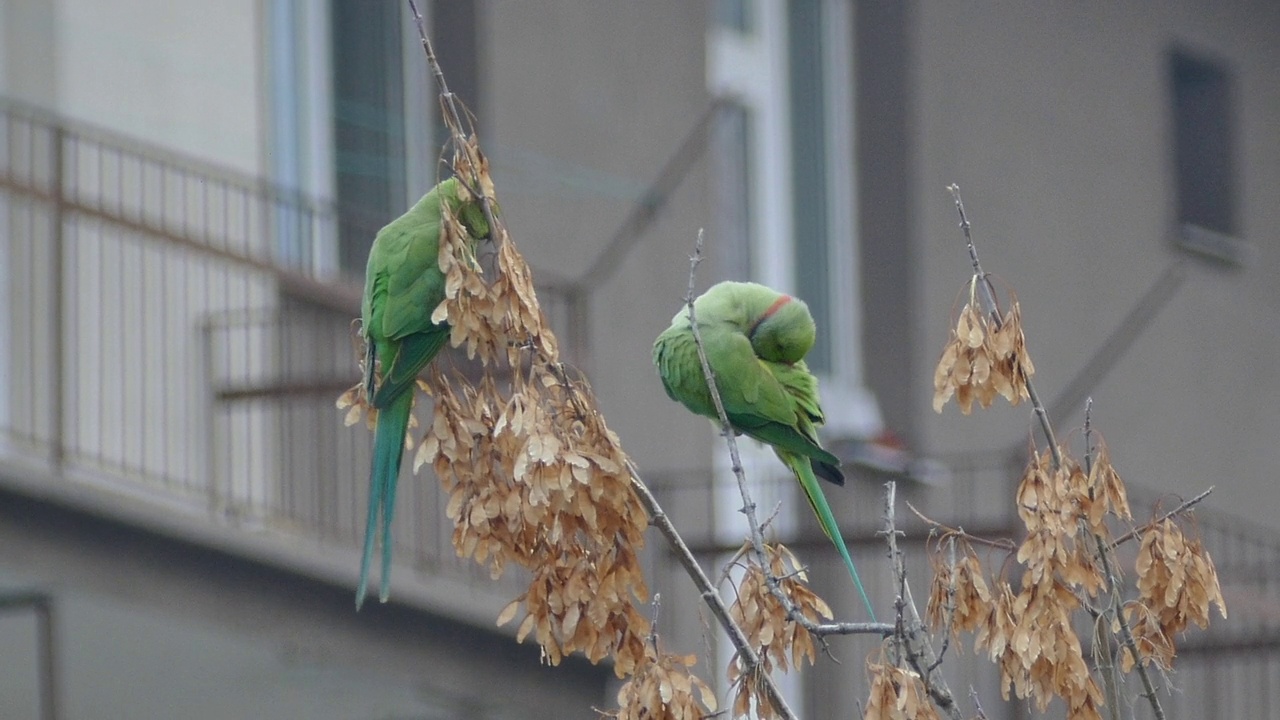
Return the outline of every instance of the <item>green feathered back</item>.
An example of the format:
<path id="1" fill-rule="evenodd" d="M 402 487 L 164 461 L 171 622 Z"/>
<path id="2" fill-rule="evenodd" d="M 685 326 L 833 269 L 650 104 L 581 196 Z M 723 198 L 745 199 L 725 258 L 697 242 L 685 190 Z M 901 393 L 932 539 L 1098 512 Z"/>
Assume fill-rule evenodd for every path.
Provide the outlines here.
<path id="1" fill-rule="evenodd" d="M 384 407 L 408 388 L 425 365 L 438 353 L 449 333 L 448 324 L 432 324 L 431 314 L 444 298 L 445 278 L 439 267 L 439 249 L 442 202 L 447 202 L 462 218 L 470 234 L 477 239 L 488 234 L 487 224 L 478 203 L 469 200 L 465 190 L 455 177 L 438 184 L 404 214 L 381 229 L 375 238 L 368 260 L 362 310 L 364 331 L 382 365 L 383 382 L 371 399 L 375 407 Z"/>

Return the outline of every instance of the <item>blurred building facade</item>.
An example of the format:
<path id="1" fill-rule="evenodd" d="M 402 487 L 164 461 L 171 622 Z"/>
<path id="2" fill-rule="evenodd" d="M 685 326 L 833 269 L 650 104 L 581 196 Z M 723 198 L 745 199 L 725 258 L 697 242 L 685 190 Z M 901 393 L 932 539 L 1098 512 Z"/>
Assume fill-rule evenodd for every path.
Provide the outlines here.
<path id="1" fill-rule="evenodd" d="M 745 535 L 715 432 L 667 400 L 650 366 L 649 344 L 682 302 L 694 239 L 705 226 L 708 252 L 697 284 L 750 277 L 805 297 L 823 332 L 810 364 L 821 374 L 831 445 L 846 455 L 855 482 L 829 493 L 877 604 L 888 611 L 892 589 L 879 541 L 883 479 L 899 475 L 899 493 L 936 520 L 1013 536 L 1012 488 L 1025 457 L 1030 411 L 1001 404 L 970 417 L 931 411 L 932 371 L 970 267 L 946 185 L 960 184 L 986 268 L 1019 293 L 1040 389 L 1063 435 L 1080 423 L 1085 399 L 1142 511 L 1216 485 L 1199 521 L 1234 615 L 1186 641 L 1170 704 L 1178 715 L 1268 716 L 1277 639 L 1274 467 L 1280 467 L 1280 384 L 1268 379 L 1280 338 L 1273 328 L 1280 260 L 1280 9 L 1267 2 L 1129 4 L 1108 6 L 740 0 L 609 5 L 562 0 L 422 2 L 446 76 L 475 115 L 512 234 L 534 267 L 542 299 L 573 363 L 587 371 L 611 426 L 710 568 Z M 351 337 L 365 255 L 376 229 L 419 197 L 439 175 L 434 93 L 408 9 L 393 1 L 241 0 L 223 3 L 0 1 L 0 548 L 0 717 L 585 717 L 612 702 L 612 672 L 576 660 L 551 669 L 492 621 L 521 585 L 455 559 L 434 479 L 405 477 L 392 604 L 352 612 L 370 439 L 364 427 L 345 428 L 332 402 L 357 376 Z M 760 508 L 783 503 L 776 527 L 813 567 L 818 587 L 846 619 L 862 617 L 834 556 L 775 460 L 746 446 Z M 787 686 L 812 718 L 848 716 L 865 695 L 862 660 L 876 645 L 859 637 L 832 644 L 843 665 L 824 660 Z M 714 658 L 688 584 L 658 546 L 650 557 L 666 635 L 681 649 Z M 1026 716 L 1025 705 L 1001 702 L 992 667 L 969 650 L 947 660 L 952 688 L 975 687 L 990 718 Z M 906 520 L 917 599 L 928 580 L 919 526 Z"/>

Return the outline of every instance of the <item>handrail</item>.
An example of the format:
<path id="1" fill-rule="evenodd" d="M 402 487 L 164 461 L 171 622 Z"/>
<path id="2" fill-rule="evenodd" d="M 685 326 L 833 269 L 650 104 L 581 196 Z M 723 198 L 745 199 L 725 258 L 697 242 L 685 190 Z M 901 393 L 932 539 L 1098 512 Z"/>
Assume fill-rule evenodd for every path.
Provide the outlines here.
<path id="1" fill-rule="evenodd" d="M 309 252 L 286 252 L 266 239 L 275 235 L 272 218 L 290 224 L 298 242 L 317 235 L 334 237 L 341 211 L 345 218 L 360 217 L 359 212 L 253 176 L 179 154 L 98 127 L 62 118 L 45 110 L 12 99 L 0 98 L 0 128 L 10 144 L 0 168 L 0 189 L 36 202 L 52 204 L 78 217 L 108 223 L 128 232 L 144 233 L 156 239 L 277 277 L 284 289 L 308 301 L 349 313 L 358 312 L 359 280 L 307 261 Z M 226 220 L 209 214 L 212 205 L 224 209 L 236 206 L 250 225 L 232 229 Z M 384 219 L 360 218 L 371 238 Z M 26 149 L 13 146 L 27 140 Z"/>
<path id="2" fill-rule="evenodd" d="M 7 239 L 0 257 L 0 461 L 32 470 L 0 477 L 13 490 L 36 492 L 167 534 L 179 528 L 194 542 L 215 542 L 339 582 L 354 578 L 370 440 L 364 427 L 345 428 L 333 400 L 358 377 L 351 342 L 351 320 L 359 313 L 360 283 L 318 260 L 316 248 L 335 241 L 340 221 L 371 239 L 384 219 L 364 218 L 283 188 L 0 98 L 0 231 Z M 458 560 L 440 527 L 412 520 L 439 500 L 433 481 L 404 482 L 405 513 L 395 535 L 404 566 L 397 596 L 461 618 L 491 617 L 512 594 L 511 582 L 492 584 L 485 569 Z"/>

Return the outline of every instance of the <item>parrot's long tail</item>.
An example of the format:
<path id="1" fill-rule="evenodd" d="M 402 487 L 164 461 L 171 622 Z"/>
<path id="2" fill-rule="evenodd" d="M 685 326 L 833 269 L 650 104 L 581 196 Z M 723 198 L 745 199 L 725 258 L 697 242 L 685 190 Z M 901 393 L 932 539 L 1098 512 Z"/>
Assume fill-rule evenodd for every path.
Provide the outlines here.
<path id="1" fill-rule="evenodd" d="M 379 410 L 375 434 L 368 504 L 368 512 L 359 585 L 356 596 L 357 610 L 362 606 L 367 590 L 369 573 L 379 529 L 382 548 L 379 600 L 385 603 L 389 595 L 392 550 L 394 545 L 391 530 L 398 477 L 413 400 L 413 391 L 403 393 L 388 405 Z"/>
<path id="2" fill-rule="evenodd" d="M 784 450 L 776 450 L 777 454 L 794 473 L 818 519 L 821 528 L 838 550 L 865 605 L 871 621 L 876 622 L 874 610 L 858 574 L 831 510 L 814 475 L 809 458 L 793 454 Z"/>

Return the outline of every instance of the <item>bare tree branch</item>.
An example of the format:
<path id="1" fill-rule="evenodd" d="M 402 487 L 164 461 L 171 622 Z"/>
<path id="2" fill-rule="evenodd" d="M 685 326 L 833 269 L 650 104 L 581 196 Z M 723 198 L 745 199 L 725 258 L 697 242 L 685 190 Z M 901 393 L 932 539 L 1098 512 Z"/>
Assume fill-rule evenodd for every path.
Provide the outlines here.
<path id="1" fill-rule="evenodd" d="M 1111 556 L 1112 548 L 1101 535 L 1087 528 L 1085 532 L 1093 538 L 1110 599 L 1112 620 L 1119 626 L 1124 644 L 1132 654 L 1145 691 L 1143 696 L 1148 699 L 1157 720 L 1164 720 L 1165 716 L 1149 674 L 1141 660 L 1132 631 L 1122 612 L 1123 606 L 1122 588 L 1115 575 Z M 1001 320 L 993 291 L 987 275 L 982 269 L 972 237 L 970 225 L 964 209 L 958 186 L 954 184 L 947 187 L 954 200 L 974 271 L 976 280 L 980 283 L 985 310 L 996 328 L 1000 328 Z M 1063 460 L 1050 419 L 1034 387 L 1032 380 L 1028 377 L 1025 381 L 1029 397 L 1052 456 L 1054 470 L 1063 468 Z M 1092 461 L 1091 434 L 1088 412 L 1086 412 L 1085 436 L 1086 440 L 1085 473 L 1089 473 Z"/>
<path id="2" fill-rule="evenodd" d="M 1146 666 L 1143 662 L 1130 626 L 1123 614 L 1123 596 L 1122 587 L 1113 569 L 1112 549 L 1101 535 L 1091 532 L 1099 559 L 1102 564 L 1103 572 L 1111 602 L 1111 613 L 1113 620 L 1119 627 L 1124 644 L 1134 659 L 1134 665 L 1144 689 L 1143 696 L 1147 698 L 1152 708 L 1156 720 L 1165 720 L 1165 714 Z M 1093 457 L 1091 416 L 1092 399 L 1087 402 L 1084 432 L 1086 450 L 1084 459 L 1086 475 L 1091 473 Z M 1090 488 L 1091 495 L 1094 488 Z"/>
<path id="3" fill-rule="evenodd" d="M 896 482 L 890 481 L 885 484 L 886 489 L 884 534 L 889 547 L 890 560 L 895 574 L 895 580 L 900 591 L 895 601 L 898 616 L 895 626 L 895 640 L 905 651 L 905 658 L 921 679 L 933 702 L 953 720 L 963 720 L 963 716 L 944 678 L 935 670 L 942 660 L 933 649 L 914 601 L 906 578 L 905 563 L 897 543 L 898 532 L 895 520 Z"/>
<path id="4" fill-rule="evenodd" d="M 690 261 L 688 288 L 685 299 L 689 312 L 689 319 L 699 359 L 728 443 L 734 473 L 738 480 L 744 503 L 743 511 L 747 516 L 750 528 L 753 548 L 758 563 L 764 571 L 771 590 L 790 611 L 795 610 L 775 578 L 769 573 L 763 546 L 763 535 L 755 514 L 755 505 L 750 499 L 733 432 L 727 418 L 702 341 L 694 309 L 694 295 L 696 283 L 696 269 L 702 258 L 704 231 L 700 229 Z M 757 672 L 775 709 L 786 718 L 795 717 L 768 673 Z M 731 637 L 737 650 L 747 662 L 747 671 L 758 671 L 761 663 L 742 635 L 741 642 Z"/>
<path id="5" fill-rule="evenodd" d="M 959 225 L 963 232 L 976 278 L 980 284 L 984 306 L 995 328 L 1001 327 L 1002 321 L 993 289 L 987 274 L 982 268 L 972 239 L 970 223 L 965 213 L 958 185 L 954 184 L 947 187 L 953 197 L 960 220 Z M 1062 458 L 1050 420 L 1029 376 L 1026 380 L 1026 386 L 1030 400 L 1052 454 L 1055 468 L 1061 466 Z"/>
<path id="6" fill-rule="evenodd" d="M 1192 498 L 1183 502 L 1177 507 L 1165 513 L 1140 527 L 1133 529 L 1111 542 L 1109 547 L 1113 549 L 1126 542 L 1133 539 L 1146 530 L 1173 517 L 1183 514 L 1205 499 L 1215 490 L 1217 486 L 1211 486 Z"/>
<path id="7" fill-rule="evenodd" d="M 934 528 L 952 536 L 963 538 L 968 541 L 1011 552 L 1017 549 L 1017 544 L 1009 538 L 1002 538 L 992 539 L 966 533 L 962 528 L 954 528 L 932 519 L 925 515 L 909 502 L 904 501 L 905 505 L 920 519 Z"/>
<path id="8" fill-rule="evenodd" d="M 451 139 L 455 149 L 455 162 L 457 152 L 465 146 L 465 137 L 462 130 L 464 124 L 456 97 L 449 88 L 425 28 L 425 22 L 414 1 L 408 0 L 408 5 L 413 15 L 418 33 L 430 68 L 438 88 L 442 112 L 446 123 L 450 130 Z M 482 188 L 472 186 L 462 178 L 464 186 L 476 197 L 480 199 L 485 218 L 491 233 L 497 232 L 492 202 Z M 474 158 L 463 152 L 463 157 L 469 168 L 472 178 L 478 180 L 482 170 L 474 165 Z M 459 168 L 454 167 L 455 173 L 460 175 Z"/>

